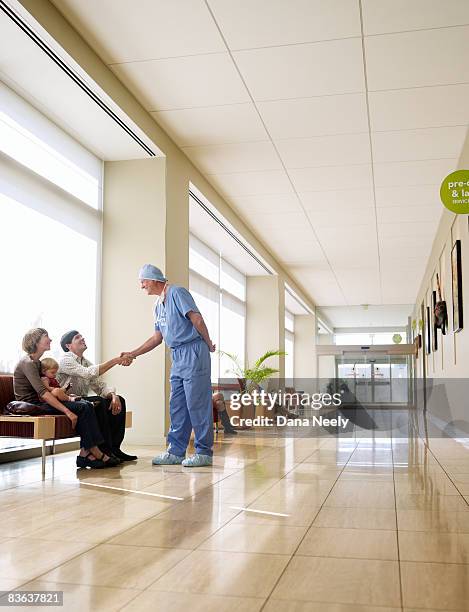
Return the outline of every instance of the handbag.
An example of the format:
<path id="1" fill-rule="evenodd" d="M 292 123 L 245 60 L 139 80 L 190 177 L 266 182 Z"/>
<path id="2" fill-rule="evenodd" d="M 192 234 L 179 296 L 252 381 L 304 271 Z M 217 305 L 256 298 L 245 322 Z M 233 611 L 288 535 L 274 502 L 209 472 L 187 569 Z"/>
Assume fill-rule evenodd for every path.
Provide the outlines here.
<path id="1" fill-rule="evenodd" d="M 39 405 L 34 404 L 22 401 L 10 401 L 6 406 L 4 410 L 4 414 L 8 416 L 39 416 L 45 414 L 43 407 Z"/>

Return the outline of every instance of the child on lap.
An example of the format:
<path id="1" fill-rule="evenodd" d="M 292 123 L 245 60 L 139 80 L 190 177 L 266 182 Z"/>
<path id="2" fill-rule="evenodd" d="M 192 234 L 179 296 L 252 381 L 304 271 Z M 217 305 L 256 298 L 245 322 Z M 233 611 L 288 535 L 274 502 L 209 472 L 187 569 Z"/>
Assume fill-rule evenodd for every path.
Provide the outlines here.
<path id="1" fill-rule="evenodd" d="M 75 399 L 81 399 L 76 396 L 67 394 L 67 387 L 61 387 L 56 378 L 56 375 L 60 365 L 52 358 L 45 358 L 41 360 L 41 379 L 48 391 L 49 391 L 60 401 L 75 401 Z"/>

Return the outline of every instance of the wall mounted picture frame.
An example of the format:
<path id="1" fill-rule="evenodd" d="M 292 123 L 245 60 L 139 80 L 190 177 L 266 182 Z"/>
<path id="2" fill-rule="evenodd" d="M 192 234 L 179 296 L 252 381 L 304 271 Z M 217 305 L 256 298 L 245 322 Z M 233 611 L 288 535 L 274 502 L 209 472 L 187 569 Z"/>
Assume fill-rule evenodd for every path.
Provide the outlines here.
<path id="1" fill-rule="evenodd" d="M 431 354 L 431 317 L 430 308 L 428 305 L 426 308 L 426 350 L 427 354 Z"/>
<path id="2" fill-rule="evenodd" d="M 462 283 L 461 247 L 461 240 L 456 240 L 451 252 L 452 287 L 452 301 L 453 323 L 453 331 L 456 333 L 463 329 L 463 306 Z"/>
<path id="3" fill-rule="evenodd" d="M 435 314 L 435 309 L 437 301 L 437 294 L 436 290 L 432 290 L 432 311 L 431 315 L 432 323 L 432 348 L 435 353 L 438 349 L 438 338 L 437 331 L 438 333 L 438 328 L 436 324 Z"/>

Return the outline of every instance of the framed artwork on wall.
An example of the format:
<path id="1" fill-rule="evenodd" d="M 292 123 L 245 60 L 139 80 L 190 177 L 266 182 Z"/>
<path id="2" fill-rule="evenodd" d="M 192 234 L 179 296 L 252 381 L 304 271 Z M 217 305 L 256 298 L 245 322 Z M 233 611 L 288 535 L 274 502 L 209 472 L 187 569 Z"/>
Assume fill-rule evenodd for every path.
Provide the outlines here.
<path id="1" fill-rule="evenodd" d="M 456 240 L 451 253 L 452 285 L 453 332 L 459 332 L 463 327 L 463 307 L 462 284 L 461 250 L 461 240 Z"/>
<path id="2" fill-rule="evenodd" d="M 427 354 L 431 354 L 431 319 L 430 308 L 428 305 L 426 308 L 426 350 Z"/>
<path id="3" fill-rule="evenodd" d="M 437 294 L 435 290 L 432 293 L 432 333 L 432 348 L 435 353 L 438 349 L 438 335 L 437 337 L 438 328 L 436 323 L 435 310 L 436 305 L 437 301 Z"/>

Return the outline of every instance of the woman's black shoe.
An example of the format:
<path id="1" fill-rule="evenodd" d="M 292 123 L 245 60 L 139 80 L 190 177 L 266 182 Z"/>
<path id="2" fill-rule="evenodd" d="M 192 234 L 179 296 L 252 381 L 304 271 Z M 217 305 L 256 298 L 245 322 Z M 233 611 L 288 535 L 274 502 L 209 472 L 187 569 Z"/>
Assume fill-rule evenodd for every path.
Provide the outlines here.
<path id="1" fill-rule="evenodd" d="M 95 456 L 91 453 L 87 454 L 89 455 L 83 456 L 79 455 L 76 459 L 76 464 L 78 468 L 85 468 L 89 467 L 93 469 L 101 469 L 107 467 L 107 463 L 97 459 L 91 460 L 88 458 L 91 456 Z"/>
<path id="2" fill-rule="evenodd" d="M 102 453 L 100 460 L 104 465 L 106 467 L 114 467 L 119 466 L 121 462 L 119 458 L 118 458 L 112 454 L 108 454 L 108 458 L 105 462 L 104 460 L 104 456 L 108 453 Z"/>

